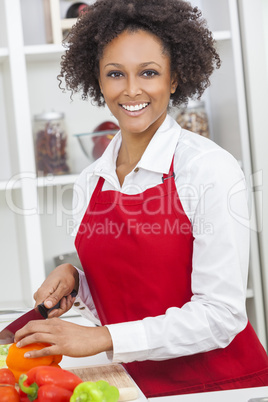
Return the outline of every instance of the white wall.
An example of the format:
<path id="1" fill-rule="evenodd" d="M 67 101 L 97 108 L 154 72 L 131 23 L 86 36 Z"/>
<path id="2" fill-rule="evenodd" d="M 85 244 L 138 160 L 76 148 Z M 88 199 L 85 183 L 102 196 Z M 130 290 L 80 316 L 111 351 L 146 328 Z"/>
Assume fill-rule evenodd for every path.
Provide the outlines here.
<path id="1" fill-rule="evenodd" d="M 268 75 L 268 1 L 266 0 L 262 0 L 262 24 L 264 32 L 264 43 L 265 47 L 266 63 L 266 67 L 267 77 Z"/>
<path id="2" fill-rule="evenodd" d="M 258 230 L 261 258 L 264 291 L 265 295 L 266 317 L 268 317 L 268 122 L 267 118 L 268 114 L 268 25 L 268 0 L 239 0 L 239 4 L 241 21 L 241 27 L 245 68 L 245 73 L 247 93 L 247 100 L 249 115 L 250 136 L 251 138 L 253 170 L 258 178 L 258 180 L 255 184 L 255 193 L 256 197 L 259 226 Z M 267 332 L 268 330 L 268 321 L 267 323 Z"/>

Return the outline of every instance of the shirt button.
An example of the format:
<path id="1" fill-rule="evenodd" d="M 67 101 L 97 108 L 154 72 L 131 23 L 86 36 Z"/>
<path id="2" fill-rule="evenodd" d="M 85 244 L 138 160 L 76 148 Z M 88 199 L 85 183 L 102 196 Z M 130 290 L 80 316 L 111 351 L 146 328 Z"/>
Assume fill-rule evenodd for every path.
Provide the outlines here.
<path id="1" fill-rule="evenodd" d="M 139 169 L 138 167 L 134 169 L 135 174 L 136 173 L 140 170 Z"/>
<path id="2" fill-rule="evenodd" d="M 85 307 L 81 307 L 78 309 L 83 310 L 85 309 Z"/>
<path id="3" fill-rule="evenodd" d="M 77 307 L 80 305 L 80 302 L 74 302 L 74 306 Z"/>

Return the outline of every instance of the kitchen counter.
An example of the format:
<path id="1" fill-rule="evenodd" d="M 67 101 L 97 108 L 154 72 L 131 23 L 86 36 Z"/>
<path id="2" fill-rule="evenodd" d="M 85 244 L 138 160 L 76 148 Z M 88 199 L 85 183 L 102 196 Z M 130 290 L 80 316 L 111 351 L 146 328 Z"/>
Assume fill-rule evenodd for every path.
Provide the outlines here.
<path id="1" fill-rule="evenodd" d="M 111 362 L 108 358 L 106 353 L 101 353 L 94 356 L 78 358 L 74 358 L 66 356 L 64 356 L 60 364 L 61 368 L 68 368 L 85 367 L 99 365 L 104 365 L 111 364 Z M 66 321 L 70 321 L 77 324 L 81 325 L 85 325 L 89 326 L 90 322 L 86 319 L 80 316 L 66 316 Z M 144 402 L 148 400 L 141 391 L 135 383 L 139 391 L 139 397 L 134 402 Z"/>
<path id="2" fill-rule="evenodd" d="M 266 387 L 253 388 L 245 389 L 233 390 L 213 392 L 194 394 L 149 398 L 149 402 L 228 402 L 248 402 L 251 398 L 266 397 L 268 402 L 268 386 Z M 66 368 L 69 367 L 85 366 L 103 364 L 110 364 L 110 362 L 107 358 L 106 353 L 102 353 L 96 356 L 84 358 L 72 358 L 64 357 L 61 366 Z M 139 402 L 148 400 L 139 389 L 140 397 L 134 401 Z"/>
<path id="3" fill-rule="evenodd" d="M 233 390 L 213 392 L 194 394 L 172 396 L 164 397 L 150 398 L 149 401 L 152 402 L 228 402 L 248 402 L 250 398 L 264 397 L 268 397 L 268 386 L 266 387 L 253 388 L 247 389 Z M 102 353 L 95 356 L 84 358 L 70 358 L 65 356 L 62 361 L 61 366 L 70 367 L 85 366 L 103 364 L 108 364 L 112 363 L 108 359 L 106 353 Z M 88 321 L 81 317 L 67 317 L 66 319 L 73 322 L 77 323 L 81 325 L 89 325 Z M 137 402 L 148 401 L 140 390 L 140 397 L 136 400 Z"/>
<path id="4" fill-rule="evenodd" d="M 222 391 L 205 393 L 182 395 L 164 397 L 150 398 L 149 402 L 222 402 L 247 402 L 252 398 L 268 397 L 268 386 L 264 387 L 246 389 Z M 83 367 L 107 364 L 112 364 L 105 353 L 101 353 L 95 356 L 80 358 L 75 358 L 64 356 L 61 362 L 61 368 L 68 368 Z M 89 326 L 90 322 L 84 318 L 75 314 L 74 315 L 70 312 L 63 318 L 66 320 L 81 325 L 85 325 Z M 139 397 L 134 401 L 139 402 L 149 401 L 148 400 L 139 389 Z M 0 330 L 6 326 L 7 322 L 3 323 L 0 323 Z"/>

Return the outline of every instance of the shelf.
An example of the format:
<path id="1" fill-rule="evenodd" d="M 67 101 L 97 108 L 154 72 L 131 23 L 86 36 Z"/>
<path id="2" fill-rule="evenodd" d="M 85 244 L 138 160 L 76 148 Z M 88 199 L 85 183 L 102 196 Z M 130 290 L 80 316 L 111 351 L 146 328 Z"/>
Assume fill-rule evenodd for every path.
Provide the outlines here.
<path id="1" fill-rule="evenodd" d="M 63 54 L 66 49 L 63 45 L 59 44 L 43 44 L 41 45 L 29 45 L 24 47 L 24 51 L 27 61 L 47 61 L 56 60 Z M 220 41 L 227 40 L 231 39 L 231 31 L 213 31 L 213 36 L 216 41 Z M 8 50 L 4 48 L 0 49 L 0 60 L 7 58 L 8 54 Z"/>
<path id="2" fill-rule="evenodd" d="M 7 48 L 0 48 L 0 63 L 1 63 L 7 60 L 9 53 Z"/>
<path id="3" fill-rule="evenodd" d="M 53 176 L 54 175 L 43 177 L 38 177 L 37 182 L 37 186 L 39 187 L 58 186 L 70 184 L 73 184 L 78 176 L 77 174 L 69 174 L 71 175 Z"/>
<path id="4" fill-rule="evenodd" d="M 36 45 L 26 46 L 24 47 L 24 51 L 26 58 L 27 61 L 48 61 L 55 60 L 59 59 L 62 54 L 64 53 L 65 49 L 66 48 L 61 45 L 55 44 L 45 44 L 41 45 Z"/>
<path id="5" fill-rule="evenodd" d="M 253 298 L 254 297 L 254 293 L 253 289 L 249 289 L 251 288 L 247 289 L 246 296 L 247 299 Z"/>
<path id="6" fill-rule="evenodd" d="M 37 185 L 38 187 L 59 186 L 63 185 L 74 184 L 74 183 L 78 176 L 78 174 L 68 174 L 70 175 L 54 176 L 38 177 L 37 180 Z M 21 188 L 21 182 L 17 180 L 13 180 L 12 179 L 8 180 L 0 180 L 0 191 L 5 191 L 10 190 L 17 189 Z"/>
<path id="7" fill-rule="evenodd" d="M 32 305 L 32 306 L 24 302 L 26 301 L 21 300 L 5 301 L 1 300 L 0 305 L 0 318 L 4 311 L 14 311 L 14 313 L 15 315 L 17 311 L 18 315 L 20 311 L 25 312 L 31 308 L 33 308 L 34 303 L 34 299 Z M 16 318 L 18 317 L 13 317 Z"/>
<path id="8" fill-rule="evenodd" d="M 231 39 L 231 32 L 229 31 L 216 31 L 214 32 L 213 33 L 213 37 L 216 41 L 220 41 L 227 40 Z"/>
<path id="9" fill-rule="evenodd" d="M 21 188 L 21 183 L 20 185 L 19 181 L 10 179 L 11 180 L 4 180 L 0 181 L 0 191 L 3 191 L 17 189 Z"/>
<path id="10" fill-rule="evenodd" d="M 62 19 L 61 22 L 61 26 L 62 30 L 70 30 L 75 23 L 77 22 L 77 18 L 65 18 L 67 19 Z"/>

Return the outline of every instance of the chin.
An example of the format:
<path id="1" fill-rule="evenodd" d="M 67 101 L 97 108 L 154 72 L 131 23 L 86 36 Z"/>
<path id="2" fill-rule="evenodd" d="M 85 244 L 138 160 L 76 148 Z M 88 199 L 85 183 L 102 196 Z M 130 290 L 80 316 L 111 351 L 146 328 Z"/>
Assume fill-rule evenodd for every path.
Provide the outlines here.
<path id="1" fill-rule="evenodd" d="M 139 124 L 138 120 L 132 122 L 132 124 L 124 124 L 120 125 L 121 128 L 126 131 L 131 133 L 136 134 L 142 133 L 147 131 L 154 124 L 145 124 L 141 122 Z M 134 120 L 134 118 L 132 119 Z"/>

